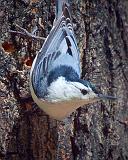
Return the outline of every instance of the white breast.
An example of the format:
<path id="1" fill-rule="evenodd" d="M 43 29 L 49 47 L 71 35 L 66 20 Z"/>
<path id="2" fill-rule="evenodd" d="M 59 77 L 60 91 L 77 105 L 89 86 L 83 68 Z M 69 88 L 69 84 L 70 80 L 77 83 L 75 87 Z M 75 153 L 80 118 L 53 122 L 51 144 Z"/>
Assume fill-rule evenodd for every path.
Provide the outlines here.
<path id="1" fill-rule="evenodd" d="M 66 101 L 73 99 L 77 98 L 76 99 L 80 98 L 78 99 L 80 99 L 81 95 L 80 89 L 79 91 L 74 85 L 73 86 L 71 82 L 66 81 L 64 77 L 60 77 L 55 81 L 51 83 L 51 84 L 48 88 L 48 96 L 44 99 L 46 99 L 51 102 L 55 102 Z"/>
<path id="2" fill-rule="evenodd" d="M 32 87 L 31 80 L 30 82 L 30 89 L 32 97 L 36 104 L 45 112 L 53 118 L 57 120 L 62 120 L 68 116 L 78 108 L 81 106 L 85 105 L 86 104 L 92 103 L 94 100 L 94 102 L 97 100 L 93 99 L 91 101 L 89 100 L 82 100 L 74 99 L 67 101 L 49 102 L 46 100 L 40 99 L 36 96 Z"/>

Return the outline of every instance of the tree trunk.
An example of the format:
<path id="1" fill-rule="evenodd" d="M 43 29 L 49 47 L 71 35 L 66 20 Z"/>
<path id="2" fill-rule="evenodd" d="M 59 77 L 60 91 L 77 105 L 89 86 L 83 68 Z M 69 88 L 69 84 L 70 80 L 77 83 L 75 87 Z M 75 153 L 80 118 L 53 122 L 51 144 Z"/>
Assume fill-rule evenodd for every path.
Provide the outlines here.
<path id="1" fill-rule="evenodd" d="M 1 61 L 0 84 L 1 104 L 0 121 L 0 159 L 3 160 L 128 160 L 128 106 L 128 51 L 127 47 L 128 37 L 128 17 L 128 4 L 127 0 L 94 0 L 96 1 L 86 0 L 72 1 L 72 11 L 74 27 L 81 53 L 82 78 L 87 79 L 97 85 L 104 94 L 112 95 L 118 97 L 118 101 L 102 101 L 94 104 L 81 107 L 77 111 L 67 118 L 63 122 L 59 122 L 50 118 L 41 110 L 33 102 L 30 95 L 28 81 L 29 83 L 29 73 L 32 61 L 36 54 L 39 50 L 43 43 L 42 37 L 46 37 L 50 31 L 54 18 L 54 1 L 26 0 L 18 0 L 4 1 L 0 1 L 1 7 L 0 15 L 2 24 L 1 27 L 1 50 L 0 57 Z M 36 38 L 31 37 L 19 27 L 15 24 L 17 24 L 31 33 L 35 28 Z M 16 31 L 15 33 L 11 31 Z"/>

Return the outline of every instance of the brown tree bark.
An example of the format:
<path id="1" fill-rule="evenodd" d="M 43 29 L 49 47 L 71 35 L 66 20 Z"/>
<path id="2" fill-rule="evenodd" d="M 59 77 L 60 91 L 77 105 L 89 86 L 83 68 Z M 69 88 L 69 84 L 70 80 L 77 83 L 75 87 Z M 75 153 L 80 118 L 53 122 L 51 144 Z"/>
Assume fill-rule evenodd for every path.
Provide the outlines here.
<path id="1" fill-rule="evenodd" d="M 32 61 L 34 57 L 42 45 L 43 43 L 42 37 L 46 37 L 50 31 L 54 18 L 54 1 L 28 0 L 17 0 L 5 1 L 1 0 L 0 4 L 1 8 L 0 14 L 1 20 L 1 31 L 0 79 L 1 108 L 0 109 L 0 159 L 3 160 L 128 160 L 128 83 L 128 38 L 128 28 L 128 4 L 127 0 L 97 0 L 93 1 L 87 0 L 81 0 L 77 1 L 73 0 L 71 5 L 73 18 L 74 27 L 81 53 L 82 78 L 88 79 L 95 84 L 100 85 L 99 89 L 105 94 L 109 94 L 119 97 L 117 101 L 102 101 L 94 104 L 81 107 L 74 113 L 62 122 L 58 122 L 49 117 L 35 105 L 31 98 L 29 90 L 29 73 Z M 36 30 L 35 38 L 33 38 L 27 33 L 33 31 Z M 25 31 L 16 25 L 17 24 L 27 30 Z"/>

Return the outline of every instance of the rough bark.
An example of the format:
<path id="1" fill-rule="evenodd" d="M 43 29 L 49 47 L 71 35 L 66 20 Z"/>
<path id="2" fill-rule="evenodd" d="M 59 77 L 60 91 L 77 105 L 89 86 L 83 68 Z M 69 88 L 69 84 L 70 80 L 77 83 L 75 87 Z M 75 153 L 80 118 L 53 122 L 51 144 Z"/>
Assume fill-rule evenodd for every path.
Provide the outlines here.
<path id="1" fill-rule="evenodd" d="M 3 160 L 84 160 L 128 160 L 128 154 L 128 82 L 128 50 L 127 46 L 128 18 L 128 4 L 127 0 L 97 0 L 93 1 L 87 0 L 72 1 L 72 11 L 74 27 L 81 53 L 82 78 L 87 79 L 98 85 L 100 90 L 105 94 L 109 94 L 119 97 L 117 101 L 104 101 L 89 105 L 80 108 L 63 122 L 58 122 L 50 118 L 34 104 L 31 98 L 28 85 L 31 62 L 43 43 L 43 40 L 36 39 L 20 33 L 9 33 L 9 30 L 22 31 L 14 25 L 17 24 L 31 32 L 37 27 L 36 36 L 41 37 L 46 37 L 51 29 L 54 17 L 54 1 L 45 1 L 33 0 L 29 1 L 25 0 L 12 1 L 0 1 L 1 9 L 0 13 L 1 21 L 1 53 L 0 58 L 1 62 L 0 83 L 1 104 L 0 115 L 0 159 Z"/>

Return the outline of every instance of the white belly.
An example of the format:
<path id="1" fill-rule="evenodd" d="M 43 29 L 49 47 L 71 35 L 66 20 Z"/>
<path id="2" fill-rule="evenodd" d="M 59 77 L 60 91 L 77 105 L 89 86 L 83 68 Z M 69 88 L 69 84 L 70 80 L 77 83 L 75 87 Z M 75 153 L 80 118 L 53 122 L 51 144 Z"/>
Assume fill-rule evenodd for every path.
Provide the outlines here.
<path id="1" fill-rule="evenodd" d="M 95 98 L 94 100 L 92 99 L 91 101 L 74 99 L 74 100 L 60 102 L 56 102 L 54 103 L 46 101 L 39 99 L 38 98 L 35 94 L 31 84 L 31 81 L 30 84 L 30 89 L 32 97 L 36 104 L 45 112 L 53 118 L 57 120 L 62 120 L 68 116 L 78 108 L 81 106 L 91 103 L 95 102 L 96 100 Z"/>

